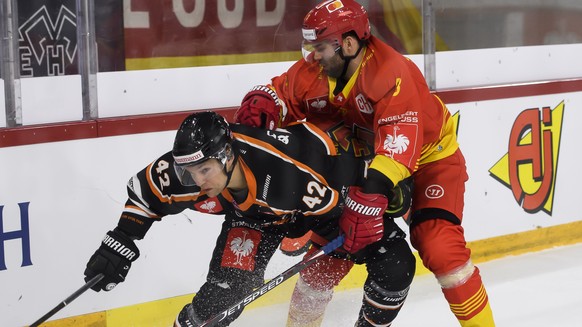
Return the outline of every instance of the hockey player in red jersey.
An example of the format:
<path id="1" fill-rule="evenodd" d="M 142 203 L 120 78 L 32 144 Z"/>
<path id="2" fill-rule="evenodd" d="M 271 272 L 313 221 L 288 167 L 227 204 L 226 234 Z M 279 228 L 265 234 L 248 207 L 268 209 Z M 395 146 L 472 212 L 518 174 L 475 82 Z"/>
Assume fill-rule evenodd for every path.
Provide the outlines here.
<path id="1" fill-rule="evenodd" d="M 361 5 L 352 0 L 336 0 L 321 2 L 305 16 L 302 28 L 304 58 L 292 65 L 288 71 L 272 79 L 269 85 L 254 87 L 244 98 L 236 116 L 236 121 L 244 124 L 273 128 L 301 120 L 313 123 L 335 137 L 339 147 L 356 146 L 356 140 L 365 141 L 372 145 L 375 153 L 367 173 L 368 177 L 362 189 L 351 198 L 355 203 L 364 203 L 368 197 L 385 193 L 403 179 L 413 176 L 414 188 L 410 220 L 411 243 L 418 251 L 424 265 L 436 276 L 451 310 L 463 327 L 494 326 L 493 316 L 479 270 L 471 261 L 462 226 L 465 184 L 468 178 L 464 159 L 456 139 L 455 125 L 445 104 L 429 90 L 422 74 L 414 63 L 372 35 L 366 11 Z M 327 302 L 331 299 L 332 289 L 350 269 L 342 262 L 333 263 L 331 259 L 328 266 L 313 266 L 302 272 L 294 292 L 289 314 L 288 326 L 319 326 Z M 350 141 L 336 135 L 335 130 L 338 125 L 344 125 L 351 129 L 354 139 Z M 319 298 L 316 306 L 305 305 L 314 297 Z M 379 326 L 378 322 L 369 319 L 369 323 L 360 326 Z M 329 276 L 336 276 L 334 283 L 330 283 Z"/>
<path id="2" fill-rule="evenodd" d="M 366 198 L 365 206 L 355 206 L 351 199 L 364 182 L 367 162 L 349 155 L 341 155 L 325 133 L 307 122 L 291 124 L 285 129 L 269 130 L 240 125 L 230 125 L 218 114 L 211 112 L 196 112 L 186 117 L 177 132 L 173 148 L 132 177 L 127 185 L 129 198 L 116 228 L 108 232 L 101 245 L 89 260 L 85 272 L 86 281 L 101 272 L 106 276 L 92 289 L 110 291 L 116 284 L 124 281 L 132 262 L 140 256 L 135 241 L 143 238 L 152 224 L 166 216 L 190 209 L 208 213 L 224 214 L 225 218 L 215 246 L 206 280 L 191 302 L 182 309 L 175 321 L 175 327 L 199 326 L 213 316 L 229 308 L 263 283 L 265 268 L 284 236 L 304 235 L 310 229 L 320 237 L 314 245 L 324 245 L 342 232 L 351 237 L 346 249 L 363 248 L 353 255 L 341 249 L 330 254 L 346 265 L 365 264 L 368 272 L 358 325 L 364 325 L 364 316 L 375 317 L 387 325 L 395 318 L 406 298 L 415 270 L 415 259 L 405 239 L 405 234 L 385 212 L 388 202 L 386 196 L 379 194 Z M 217 326 L 227 326 L 241 313 L 242 309 L 227 316 Z M 332 256 L 324 256 L 313 264 L 325 264 Z M 355 224 L 364 215 L 370 223 Z"/>

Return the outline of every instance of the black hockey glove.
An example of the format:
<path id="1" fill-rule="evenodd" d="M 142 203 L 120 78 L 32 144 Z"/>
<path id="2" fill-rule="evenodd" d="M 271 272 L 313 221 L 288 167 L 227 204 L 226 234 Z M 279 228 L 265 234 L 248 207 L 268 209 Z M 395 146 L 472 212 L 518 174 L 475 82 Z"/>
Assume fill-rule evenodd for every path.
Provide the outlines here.
<path id="1" fill-rule="evenodd" d="M 409 177 L 397 183 L 396 187 L 392 188 L 388 193 L 389 204 L 387 210 L 388 213 L 391 218 L 398 218 L 403 216 L 407 213 L 410 208 L 412 201 L 412 195 L 414 186 L 413 183 L 413 177 Z"/>
<path id="2" fill-rule="evenodd" d="M 116 229 L 107 233 L 98 250 L 92 255 L 87 264 L 85 272 L 84 271 L 86 283 L 92 278 L 100 273 L 104 273 L 104 278 L 98 283 L 91 288 L 98 292 L 101 290 L 110 291 L 119 283 L 123 282 L 131 266 L 131 263 L 137 259 L 140 254 L 138 249 L 134 242 L 126 235 L 122 232 Z"/>

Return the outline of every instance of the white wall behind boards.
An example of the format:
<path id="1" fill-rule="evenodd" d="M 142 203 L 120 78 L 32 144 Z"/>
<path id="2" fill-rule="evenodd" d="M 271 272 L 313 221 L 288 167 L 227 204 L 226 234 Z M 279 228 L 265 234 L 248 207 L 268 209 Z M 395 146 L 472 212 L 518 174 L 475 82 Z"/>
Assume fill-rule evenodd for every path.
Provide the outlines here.
<path id="1" fill-rule="evenodd" d="M 582 65 L 571 64 L 578 61 L 582 53 L 582 44 L 571 44 L 567 45 L 533 46 L 524 47 L 497 48 L 436 52 L 436 75 L 437 89 L 462 88 L 482 86 L 520 84 L 529 82 L 578 78 L 582 77 Z"/>
<path id="2" fill-rule="evenodd" d="M 279 75 L 289 68 L 293 62 L 268 63 L 152 70 L 97 73 L 98 108 L 99 118 L 201 109 L 209 109 L 238 106 L 246 92 L 254 85 L 268 83 L 273 76 Z M 561 79 L 578 78 L 582 77 L 582 65 L 576 64 L 582 56 L 582 44 L 555 45 L 454 51 L 436 53 L 436 75 L 437 89 L 460 88 L 534 82 Z M 42 78 L 22 79 L 22 110 L 23 125 L 78 120 L 82 118 L 81 85 L 79 76 L 59 76 Z M 411 58 L 424 73 L 424 59 L 422 55 L 412 55 Z M 5 119 L 0 115 L 0 127 L 6 126 Z M 0 95 L 0 105 L 4 98 L 4 91 Z"/>
<path id="3" fill-rule="evenodd" d="M 22 267 L 23 242 L 19 238 L 5 241 L 6 270 L 0 271 L 0 326 L 15 327 L 31 323 L 84 284 L 83 272 L 90 255 L 97 249 L 104 234 L 115 226 L 126 199 L 125 185 L 129 177 L 171 148 L 175 131 L 125 136 L 49 143 L 0 149 L 0 171 L 3 233 L 22 230 L 19 204 L 28 203 L 27 217 L 29 226 L 31 265 Z M 221 217 L 197 215 L 188 219 L 186 215 L 176 215 L 153 227 L 146 241 L 137 241 L 142 255 L 133 265 L 127 281 L 110 293 L 89 291 L 72 305 L 53 317 L 70 316 L 194 292 L 203 280 L 209 260 L 211 248 L 221 222 Z"/>

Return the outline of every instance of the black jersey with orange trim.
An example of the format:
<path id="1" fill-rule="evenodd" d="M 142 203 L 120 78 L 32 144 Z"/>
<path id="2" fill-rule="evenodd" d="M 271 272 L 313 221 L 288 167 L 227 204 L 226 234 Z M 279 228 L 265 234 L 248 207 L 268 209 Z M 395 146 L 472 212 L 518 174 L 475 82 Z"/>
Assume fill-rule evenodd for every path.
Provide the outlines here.
<path id="1" fill-rule="evenodd" d="M 248 189 L 246 196 L 239 198 L 228 189 L 224 190 L 221 195 L 232 203 L 237 216 L 247 221 L 265 224 L 278 224 L 294 221 L 297 216 L 306 217 L 335 217 L 339 215 L 343 201 L 341 191 L 357 182 L 358 178 L 363 178 L 364 162 L 349 156 L 337 156 L 336 148 L 329 137 L 311 124 L 303 122 L 274 131 L 257 129 L 242 125 L 233 126 L 234 146 L 239 156 L 239 161 L 247 181 Z"/>
<path id="2" fill-rule="evenodd" d="M 187 209 L 212 214 L 225 214 L 232 209 L 229 203 L 219 196 L 210 198 L 197 186 L 184 186 L 180 182 L 173 167 L 174 161 L 171 150 L 161 156 L 129 179 L 127 186 L 128 198 L 118 224 L 120 228 L 132 236 L 142 239 L 154 221 L 158 221 L 165 216 L 180 213 Z"/>
<path id="3" fill-rule="evenodd" d="M 218 197 L 210 198 L 196 186 L 183 186 L 179 181 L 173 168 L 174 159 L 171 152 L 166 153 L 131 178 L 127 187 L 129 196 L 118 226 L 133 236 L 142 238 L 153 222 L 161 219 L 165 216 L 179 213 L 187 209 L 213 214 L 230 214 L 237 219 L 253 224 L 264 226 L 310 220 L 309 225 L 317 224 L 322 219 L 336 218 L 340 215 L 343 201 L 342 193 L 346 191 L 348 186 L 362 183 L 365 169 L 364 161 L 349 155 L 338 155 L 337 149 L 330 137 L 310 123 L 300 122 L 274 131 L 239 125 L 230 125 L 234 138 L 233 147 L 244 174 L 248 187 L 248 192 L 237 194 L 226 188 Z"/>

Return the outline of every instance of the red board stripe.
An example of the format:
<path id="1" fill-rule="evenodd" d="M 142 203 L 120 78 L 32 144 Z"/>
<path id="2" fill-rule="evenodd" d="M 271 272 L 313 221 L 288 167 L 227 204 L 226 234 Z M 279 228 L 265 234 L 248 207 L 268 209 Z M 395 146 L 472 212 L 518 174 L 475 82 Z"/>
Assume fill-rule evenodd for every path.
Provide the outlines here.
<path id="1" fill-rule="evenodd" d="M 515 84 L 502 86 L 467 88 L 460 89 L 440 90 L 436 92 L 443 101 L 447 104 L 500 99 L 542 95 L 564 93 L 582 91 L 582 79 L 574 79 L 570 80 L 549 81 L 523 84 Z"/>
<path id="2" fill-rule="evenodd" d="M 0 148 L 7 147 L 42 143 L 63 141 L 81 139 L 94 138 L 98 136 L 95 121 L 84 121 L 80 122 L 67 122 L 55 124 L 50 124 L 34 125 L 11 128 L 0 128 Z"/>
<path id="3" fill-rule="evenodd" d="M 172 130 L 176 130 L 184 118 L 194 111 L 185 111 L 183 112 L 177 112 L 158 114 L 139 115 L 99 119 L 90 121 L 43 124 L 11 128 L 0 128 L 0 148 L 15 146 L 82 139 L 100 137 L 114 136 L 163 131 Z M 227 120 L 232 121 L 236 107 L 230 108 L 222 108 L 213 110 L 223 115 Z"/>

